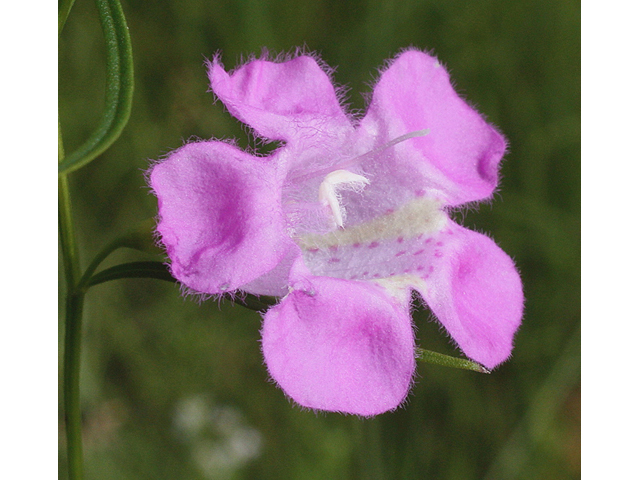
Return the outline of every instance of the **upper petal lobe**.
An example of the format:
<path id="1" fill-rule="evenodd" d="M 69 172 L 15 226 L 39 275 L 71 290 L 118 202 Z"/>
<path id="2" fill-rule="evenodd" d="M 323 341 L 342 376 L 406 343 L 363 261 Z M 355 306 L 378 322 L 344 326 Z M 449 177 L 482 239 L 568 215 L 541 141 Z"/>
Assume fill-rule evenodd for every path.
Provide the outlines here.
<path id="1" fill-rule="evenodd" d="M 213 91 L 222 101 L 233 115 L 256 130 L 261 136 L 276 140 L 290 141 L 309 136 L 315 137 L 323 132 L 335 134 L 341 129 L 351 129 L 351 123 L 341 107 L 330 79 L 313 57 L 303 55 L 281 63 L 264 60 L 254 60 L 242 66 L 229 75 L 217 60 L 210 64 L 209 77 Z"/>
<path id="2" fill-rule="evenodd" d="M 422 170 L 424 187 L 438 190 L 449 205 L 457 205 L 486 198 L 492 194 L 498 182 L 498 166 L 506 148 L 505 139 L 473 109 L 462 100 L 452 87 L 448 74 L 435 58 L 419 51 L 409 50 L 397 57 L 382 74 L 374 90 L 371 103 L 361 126 L 367 133 L 379 135 L 379 143 L 383 143 L 411 132 L 428 129 L 427 135 L 407 140 L 396 147 L 400 161 L 410 162 Z"/>

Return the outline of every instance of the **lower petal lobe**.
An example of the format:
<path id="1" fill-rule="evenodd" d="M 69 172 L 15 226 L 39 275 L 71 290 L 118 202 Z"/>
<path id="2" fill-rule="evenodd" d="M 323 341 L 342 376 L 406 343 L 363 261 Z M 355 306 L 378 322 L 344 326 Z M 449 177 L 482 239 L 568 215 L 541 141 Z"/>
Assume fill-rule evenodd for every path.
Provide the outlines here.
<path id="1" fill-rule="evenodd" d="M 450 222 L 450 238 L 443 247 L 443 254 L 434 270 L 417 289 L 438 319 L 467 356 L 491 369 L 506 360 L 511 354 L 514 336 L 521 322 L 524 300 L 520 277 L 511 258 L 488 237 Z"/>
<path id="2" fill-rule="evenodd" d="M 371 416 L 396 408 L 407 396 L 415 368 L 414 341 L 409 312 L 378 286 L 370 283 L 349 281 L 327 277 L 309 276 L 295 283 L 292 292 L 266 313 L 263 328 L 263 352 L 271 376 L 292 399 L 307 408 Z"/>

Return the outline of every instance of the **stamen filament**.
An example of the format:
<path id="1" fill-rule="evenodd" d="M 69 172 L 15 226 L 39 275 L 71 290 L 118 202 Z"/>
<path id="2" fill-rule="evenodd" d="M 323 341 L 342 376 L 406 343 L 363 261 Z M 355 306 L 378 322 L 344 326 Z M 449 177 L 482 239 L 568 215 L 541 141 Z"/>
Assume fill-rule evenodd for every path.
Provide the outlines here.
<path id="1" fill-rule="evenodd" d="M 419 131 L 410 132 L 406 134 L 396 138 L 382 145 L 381 146 L 363 154 L 353 158 L 344 163 L 340 165 L 340 169 L 358 162 L 360 160 L 369 156 L 372 156 L 396 145 L 411 138 L 426 136 L 430 133 L 429 129 L 417 130 Z"/>
<path id="2" fill-rule="evenodd" d="M 325 177 L 333 171 L 338 170 L 343 170 L 350 166 L 358 163 L 365 158 L 370 157 L 394 146 L 411 138 L 426 136 L 431 132 L 428 128 L 407 133 L 392 140 L 372 150 L 358 156 L 349 159 L 341 163 L 307 174 L 291 178 L 292 181 L 299 182 L 308 180 L 308 179 L 322 176 Z"/>

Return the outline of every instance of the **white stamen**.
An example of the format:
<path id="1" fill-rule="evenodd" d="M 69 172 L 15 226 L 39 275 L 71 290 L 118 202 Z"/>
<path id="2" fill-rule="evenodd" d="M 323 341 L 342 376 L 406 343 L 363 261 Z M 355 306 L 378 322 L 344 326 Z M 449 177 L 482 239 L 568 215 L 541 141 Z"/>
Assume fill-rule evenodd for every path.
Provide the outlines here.
<path id="1" fill-rule="evenodd" d="M 370 183 L 368 179 L 360 175 L 351 172 L 347 170 L 336 170 L 326 175 L 319 188 L 319 199 L 322 205 L 330 208 L 334 224 L 337 228 L 342 228 L 344 224 L 344 210 L 340 203 L 340 198 L 337 189 L 350 189 L 356 191 L 360 190 Z"/>

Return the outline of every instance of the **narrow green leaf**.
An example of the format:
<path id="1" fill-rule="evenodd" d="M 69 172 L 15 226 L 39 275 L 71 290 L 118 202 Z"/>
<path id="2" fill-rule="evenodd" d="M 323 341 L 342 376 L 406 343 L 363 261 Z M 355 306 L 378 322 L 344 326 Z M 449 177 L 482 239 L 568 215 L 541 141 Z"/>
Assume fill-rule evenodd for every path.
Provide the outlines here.
<path id="1" fill-rule="evenodd" d="M 154 261 L 140 261 L 121 264 L 101 271 L 93 275 L 86 283 L 86 288 L 110 281 L 127 278 L 150 278 L 168 281 L 174 283 L 178 282 L 169 272 L 166 265 L 160 262 Z M 275 297 L 265 296 L 258 296 L 246 293 L 236 296 L 229 294 L 221 296 L 225 299 L 249 309 L 256 311 L 264 311 L 276 304 L 277 300 Z"/>
<path id="2" fill-rule="evenodd" d="M 92 276 L 87 283 L 87 287 L 94 286 L 109 281 L 127 278 L 150 278 L 168 281 L 175 283 L 178 281 L 168 272 L 167 266 L 160 262 L 150 261 L 140 261 L 121 264 L 101 271 Z"/>
<path id="3" fill-rule="evenodd" d="M 63 382 L 65 422 L 66 431 L 69 480 L 82 480 L 84 468 L 83 460 L 82 425 L 82 413 L 80 401 L 80 379 L 82 348 L 82 315 L 84 298 L 84 294 L 68 294 L 66 299 L 65 320 L 64 354 L 63 363 Z"/>
<path id="4" fill-rule="evenodd" d="M 120 135 L 130 117 L 134 83 L 131 42 L 127 25 L 119 0 L 95 0 L 98 10 L 105 39 L 107 55 L 107 80 L 105 100 L 105 110 L 100 124 L 88 140 L 59 164 L 59 174 L 68 173 L 86 165 L 111 146 Z"/>
<path id="5" fill-rule="evenodd" d="M 261 312 L 265 311 L 277 303 L 277 299 L 275 297 L 265 296 L 259 296 L 243 293 L 238 297 L 230 295 L 224 295 L 224 298 L 234 303 L 254 311 Z"/>
<path id="6" fill-rule="evenodd" d="M 450 367 L 474 371 L 482 373 L 490 373 L 490 371 L 481 365 L 475 362 L 469 360 L 453 357 L 435 352 L 418 348 L 416 349 L 417 360 L 442 366 Z"/>
<path id="7" fill-rule="evenodd" d="M 89 286 L 89 282 L 92 278 L 99 265 L 112 253 L 118 249 L 123 247 L 130 248 L 152 254 L 163 255 L 164 253 L 156 244 L 153 238 L 153 230 L 155 223 L 154 219 L 148 219 L 141 222 L 135 227 L 106 245 L 94 258 L 85 271 L 78 285 L 78 289 L 84 289 Z"/>

